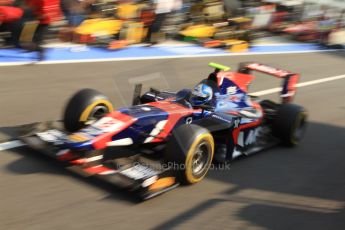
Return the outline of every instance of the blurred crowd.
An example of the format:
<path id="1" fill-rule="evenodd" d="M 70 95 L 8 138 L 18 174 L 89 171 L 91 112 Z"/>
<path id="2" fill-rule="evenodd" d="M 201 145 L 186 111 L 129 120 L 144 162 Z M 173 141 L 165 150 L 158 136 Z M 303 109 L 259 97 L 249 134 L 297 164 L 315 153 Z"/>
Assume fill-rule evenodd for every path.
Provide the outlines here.
<path id="1" fill-rule="evenodd" d="M 135 43 L 143 43 L 151 45 L 168 38 L 190 40 L 205 45 L 214 44 L 219 45 L 230 39 L 241 39 L 251 43 L 252 38 L 263 35 L 262 31 L 278 34 L 282 33 L 289 34 L 295 39 L 305 41 L 328 41 L 332 31 L 345 28 L 345 10 L 338 7 L 309 3 L 308 4 L 302 0 L 221 0 L 150 0 L 12 0 L 0 0 L 0 36 L 4 47 L 13 46 L 32 51 L 38 51 L 40 60 L 44 58 L 44 50 L 42 46 L 44 39 L 58 39 L 65 42 L 75 42 L 101 46 L 111 49 L 119 49 Z M 242 31 L 250 32 L 250 36 L 246 33 L 245 39 Z"/>

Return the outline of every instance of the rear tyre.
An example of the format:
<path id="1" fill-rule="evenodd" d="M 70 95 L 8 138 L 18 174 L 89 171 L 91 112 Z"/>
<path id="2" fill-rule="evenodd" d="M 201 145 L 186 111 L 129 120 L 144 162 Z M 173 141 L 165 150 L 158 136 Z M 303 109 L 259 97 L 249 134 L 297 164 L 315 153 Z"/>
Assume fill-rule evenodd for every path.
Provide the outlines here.
<path id="1" fill-rule="evenodd" d="M 91 89 L 84 89 L 77 92 L 69 101 L 65 109 L 64 114 L 63 120 L 65 129 L 70 132 L 74 132 L 80 129 L 102 117 L 109 112 L 113 111 L 113 105 L 106 96 L 95 90 Z"/>
<path id="2" fill-rule="evenodd" d="M 276 119 L 274 121 L 273 126 L 275 135 L 282 140 L 285 145 L 290 146 L 294 146 L 299 144 L 304 135 L 306 129 L 307 121 L 307 113 L 303 107 L 293 104 L 284 104 L 279 107 Z"/>
<path id="3" fill-rule="evenodd" d="M 167 144 L 164 154 L 165 159 L 170 163 L 174 163 L 173 168 L 177 174 L 177 178 L 181 183 L 186 184 L 192 184 L 196 183 L 200 181 L 204 178 L 208 171 L 211 165 L 214 153 L 214 141 L 212 136 L 209 131 L 196 125 L 191 124 L 189 125 L 186 124 L 181 126 L 174 130 L 170 139 Z"/>

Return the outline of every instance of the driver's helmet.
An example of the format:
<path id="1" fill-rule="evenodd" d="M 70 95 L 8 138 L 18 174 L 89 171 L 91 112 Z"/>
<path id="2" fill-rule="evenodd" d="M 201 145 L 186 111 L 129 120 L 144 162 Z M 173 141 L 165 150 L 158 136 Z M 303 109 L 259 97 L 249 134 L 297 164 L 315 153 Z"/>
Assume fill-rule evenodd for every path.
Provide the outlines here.
<path id="1" fill-rule="evenodd" d="M 191 98 L 190 100 L 192 105 L 195 106 L 202 105 L 207 103 L 211 101 L 213 93 L 213 91 L 211 87 L 206 84 L 201 83 L 197 85 L 192 92 Z"/>

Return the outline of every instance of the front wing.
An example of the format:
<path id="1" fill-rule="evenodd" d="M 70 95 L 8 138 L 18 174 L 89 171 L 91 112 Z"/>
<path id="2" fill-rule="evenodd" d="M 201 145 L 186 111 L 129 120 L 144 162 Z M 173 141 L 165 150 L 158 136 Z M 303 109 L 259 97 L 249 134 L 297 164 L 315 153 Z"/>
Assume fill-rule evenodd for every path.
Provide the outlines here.
<path id="1" fill-rule="evenodd" d="M 88 154 L 82 154 L 68 149 L 64 149 L 59 143 L 54 140 L 54 135 L 62 132 L 55 126 L 50 124 L 46 125 L 42 125 L 32 124 L 24 128 L 31 131 L 24 131 L 24 134 L 19 137 L 29 147 L 62 163 L 65 168 L 84 177 L 95 177 L 105 182 L 113 184 L 118 187 L 126 189 L 137 195 L 142 199 L 148 199 L 175 188 L 180 184 L 176 180 L 172 169 L 167 165 L 158 160 L 154 160 L 144 156 L 142 154 L 138 154 L 109 161 L 103 161 L 103 153 L 99 152 L 95 152 Z"/>

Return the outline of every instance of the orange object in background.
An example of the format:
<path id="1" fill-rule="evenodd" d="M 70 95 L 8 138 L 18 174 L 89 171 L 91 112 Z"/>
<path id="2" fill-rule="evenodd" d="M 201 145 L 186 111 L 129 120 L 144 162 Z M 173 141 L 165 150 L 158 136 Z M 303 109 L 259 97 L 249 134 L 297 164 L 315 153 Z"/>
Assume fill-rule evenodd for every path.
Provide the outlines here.
<path id="1" fill-rule="evenodd" d="M 92 43 L 96 41 L 96 38 L 90 34 L 76 34 L 75 37 L 76 42 L 85 44 Z"/>
<path id="2" fill-rule="evenodd" d="M 223 45 L 223 42 L 220 40 L 209 40 L 211 41 L 207 41 L 203 43 L 203 46 L 207 48 L 214 48 L 219 47 Z"/>
<path id="3" fill-rule="evenodd" d="M 128 20 L 138 18 L 139 14 L 139 6 L 140 5 L 129 2 L 130 3 L 125 3 L 119 4 L 117 10 L 117 14 L 118 18 L 125 20 Z"/>
<path id="4" fill-rule="evenodd" d="M 145 32 L 144 24 L 140 22 L 132 22 L 127 25 L 126 38 L 131 43 L 133 44 L 140 43 L 145 36 L 146 35 Z"/>
<path id="5" fill-rule="evenodd" d="M 110 43 L 108 47 L 108 49 L 113 50 L 121 49 L 127 47 L 129 44 L 127 40 L 117 40 L 110 42 Z"/>
<path id="6" fill-rule="evenodd" d="M 243 52 L 248 51 L 249 45 L 247 41 L 240 40 L 234 39 L 223 40 L 224 44 L 225 42 L 226 49 L 227 51 L 232 52 Z"/>

